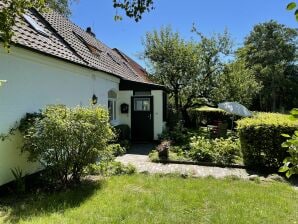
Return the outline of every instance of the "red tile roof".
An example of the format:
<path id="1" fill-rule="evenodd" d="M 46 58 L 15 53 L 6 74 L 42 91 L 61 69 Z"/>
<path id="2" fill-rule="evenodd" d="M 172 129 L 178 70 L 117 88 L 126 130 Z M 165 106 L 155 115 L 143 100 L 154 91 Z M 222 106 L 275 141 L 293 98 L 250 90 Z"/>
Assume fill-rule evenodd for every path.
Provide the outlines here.
<path id="1" fill-rule="evenodd" d="M 112 49 L 121 56 L 131 67 L 138 75 L 138 76 L 142 77 L 142 78 L 145 82 L 152 83 L 153 83 L 151 79 L 150 81 L 149 75 L 146 70 L 145 68 L 144 68 L 123 52 L 120 50 L 116 48 Z"/>
<path id="2" fill-rule="evenodd" d="M 46 35 L 44 35 L 36 30 L 23 18 L 21 17 L 16 18 L 16 24 L 13 28 L 14 35 L 12 40 L 14 44 L 22 46 L 52 56 L 93 69 L 106 72 L 122 79 L 145 83 L 149 82 L 146 73 L 141 73 L 141 66 L 125 55 L 130 60 L 127 60 L 123 57 L 124 53 L 120 54 L 107 46 L 90 34 L 86 32 L 66 18 L 54 11 L 46 13 L 40 14 L 36 10 L 32 9 L 25 14 L 29 16 L 45 31 Z M 0 0 L 0 9 L 4 7 L 4 3 Z"/>

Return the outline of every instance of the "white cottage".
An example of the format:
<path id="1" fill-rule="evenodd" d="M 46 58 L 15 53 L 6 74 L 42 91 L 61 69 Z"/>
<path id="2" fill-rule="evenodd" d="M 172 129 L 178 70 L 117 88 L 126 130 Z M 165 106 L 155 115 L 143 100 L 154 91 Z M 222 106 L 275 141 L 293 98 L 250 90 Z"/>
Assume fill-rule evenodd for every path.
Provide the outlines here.
<path id="1" fill-rule="evenodd" d="M 111 49 L 95 38 L 89 27 L 86 32 L 56 12 L 41 14 L 35 10 L 31 10 L 17 20 L 14 30 L 13 44 L 9 54 L 0 46 L 0 80 L 8 80 L 5 84 L 0 87 L 0 133 L 5 133 L 28 112 L 35 112 L 49 104 L 64 104 L 71 107 L 78 105 L 87 106 L 93 96 L 98 98 L 98 103 L 109 110 L 112 124 L 128 124 L 131 128 L 132 141 L 148 141 L 157 140 L 158 136 L 162 131 L 165 123 L 165 112 L 166 96 L 164 87 L 150 82 L 144 69 L 121 51 L 117 49 Z M 27 163 L 26 155 L 20 153 L 21 137 L 16 135 L 13 139 L 0 142 L 0 186 L 14 179 L 10 169 L 20 167 L 27 175 L 37 170 L 38 164 Z M 4 6 L 0 0 L 0 8 Z"/>

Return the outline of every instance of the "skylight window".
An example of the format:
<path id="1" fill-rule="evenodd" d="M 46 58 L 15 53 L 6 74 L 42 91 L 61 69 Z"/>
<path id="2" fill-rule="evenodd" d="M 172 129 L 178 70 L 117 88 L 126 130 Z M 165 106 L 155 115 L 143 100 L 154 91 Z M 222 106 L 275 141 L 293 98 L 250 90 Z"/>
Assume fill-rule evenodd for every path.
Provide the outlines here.
<path id="1" fill-rule="evenodd" d="M 47 37 L 48 37 L 48 35 L 45 31 L 33 18 L 26 14 L 23 15 L 23 16 L 26 21 L 39 33 Z"/>

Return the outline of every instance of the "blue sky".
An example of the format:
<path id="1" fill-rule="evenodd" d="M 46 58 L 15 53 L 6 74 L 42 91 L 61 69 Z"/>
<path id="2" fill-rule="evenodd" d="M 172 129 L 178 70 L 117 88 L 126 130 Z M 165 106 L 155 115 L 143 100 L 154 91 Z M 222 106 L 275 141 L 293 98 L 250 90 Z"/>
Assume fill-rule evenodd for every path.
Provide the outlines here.
<path id="1" fill-rule="evenodd" d="M 84 29 L 90 25 L 98 38 L 112 48 L 117 47 L 139 62 L 144 65 L 138 58 L 138 53 L 143 51 L 142 40 L 146 33 L 155 29 L 159 29 L 163 26 L 171 25 L 174 30 L 180 32 L 182 37 L 187 39 L 196 38 L 195 34 L 190 32 L 193 22 L 197 25 L 198 29 L 205 34 L 209 35 L 213 33 L 223 32 L 226 27 L 228 29 L 237 47 L 243 43 L 244 37 L 248 35 L 252 28 L 255 24 L 273 19 L 290 27 L 297 28 L 298 24 L 295 20 L 293 13 L 286 11 L 285 7 L 290 0 L 181 0 L 155 0 L 155 9 L 149 13 L 144 14 L 143 19 L 137 23 L 130 19 L 124 16 L 122 21 L 114 22 L 115 9 L 112 6 L 112 0 L 79 0 L 79 2 L 71 4 L 72 12 L 71 20 Z"/>

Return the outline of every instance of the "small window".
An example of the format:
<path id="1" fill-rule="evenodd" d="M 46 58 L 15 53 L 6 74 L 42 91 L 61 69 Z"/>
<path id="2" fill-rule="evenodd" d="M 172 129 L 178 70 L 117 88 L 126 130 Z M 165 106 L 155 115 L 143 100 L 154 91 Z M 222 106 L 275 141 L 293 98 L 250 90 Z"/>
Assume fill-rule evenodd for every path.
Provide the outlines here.
<path id="1" fill-rule="evenodd" d="M 115 92 L 112 90 L 111 89 L 108 93 L 108 109 L 109 113 L 110 121 L 115 121 L 116 119 L 116 113 L 117 103 L 116 99 L 117 101 L 117 96 L 116 92 Z"/>
<path id="2" fill-rule="evenodd" d="M 116 99 L 109 99 L 108 102 L 108 109 L 109 113 L 110 121 L 115 121 L 116 119 Z"/>
<path id="3" fill-rule="evenodd" d="M 26 14 L 23 15 L 23 16 L 26 21 L 39 33 L 47 37 L 48 37 L 48 35 L 45 31 L 33 18 Z"/>
<path id="4" fill-rule="evenodd" d="M 134 111 L 150 111 L 150 98 L 135 98 L 134 101 Z"/>
<path id="5" fill-rule="evenodd" d="M 150 96 L 151 95 L 151 91 L 135 91 L 134 94 L 136 96 Z"/>

